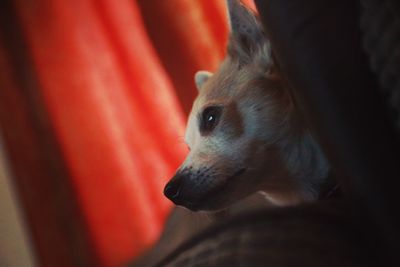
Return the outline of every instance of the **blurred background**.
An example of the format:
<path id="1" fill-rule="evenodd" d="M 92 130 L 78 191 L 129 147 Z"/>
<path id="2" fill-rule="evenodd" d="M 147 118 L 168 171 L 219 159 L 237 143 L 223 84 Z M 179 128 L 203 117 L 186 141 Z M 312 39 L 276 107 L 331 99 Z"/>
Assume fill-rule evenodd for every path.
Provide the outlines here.
<path id="1" fill-rule="evenodd" d="M 0 185 L 0 266 L 119 266 L 133 259 L 156 241 L 162 231 L 165 220 L 172 206 L 162 193 L 163 187 L 188 152 L 183 140 L 186 119 L 196 94 L 193 77 L 197 70 L 214 71 L 224 56 L 228 30 L 225 1 L 191 0 L 69 0 L 6 0 L 0 4 L 0 132 L 1 140 Z M 252 1 L 243 1 L 253 8 Z"/>

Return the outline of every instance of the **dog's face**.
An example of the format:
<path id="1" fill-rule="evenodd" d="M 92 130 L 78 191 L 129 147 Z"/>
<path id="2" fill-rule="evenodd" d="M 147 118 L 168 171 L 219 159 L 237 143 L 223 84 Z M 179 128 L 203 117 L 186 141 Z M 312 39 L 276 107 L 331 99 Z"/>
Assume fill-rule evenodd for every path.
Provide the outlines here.
<path id="1" fill-rule="evenodd" d="M 166 187 L 163 193 L 175 203 L 193 210 L 215 210 L 223 208 L 244 197 L 261 190 L 269 191 L 271 196 L 291 187 L 293 182 L 290 177 L 284 151 L 293 126 L 293 105 L 288 91 L 274 71 L 269 44 L 256 17 L 236 1 L 228 1 L 231 29 L 231 34 L 228 46 L 228 55 L 216 73 L 198 72 L 195 78 L 199 94 L 193 105 L 188 121 L 185 139 L 190 151 L 186 159 Z"/>
<path id="2" fill-rule="evenodd" d="M 286 122 L 288 109 L 288 98 L 279 81 L 270 80 L 266 76 L 254 72 L 253 68 L 239 67 L 237 63 L 227 60 L 217 73 L 208 79 L 203 85 L 191 111 L 188 121 L 185 139 L 190 151 L 186 159 L 173 179 L 172 185 L 176 184 L 180 190 L 176 199 L 172 199 L 177 203 L 192 209 L 212 210 L 222 208 L 246 196 L 270 185 L 272 190 L 279 190 L 279 179 L 286 171 L 278 143 L 287 130 Z"/>

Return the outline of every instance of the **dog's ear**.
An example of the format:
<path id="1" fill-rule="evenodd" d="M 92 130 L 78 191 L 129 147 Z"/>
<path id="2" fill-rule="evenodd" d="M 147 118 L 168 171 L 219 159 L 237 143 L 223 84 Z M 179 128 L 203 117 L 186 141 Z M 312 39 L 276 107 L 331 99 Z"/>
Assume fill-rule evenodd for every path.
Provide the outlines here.
<path id="1" fill-rule="evenodd" d="M 212 73 L 207 71 L 202 70 L 202 71 L 197 71 L 194 77 L 195 83 L 198 90 L 200 91 L 203 85 L 212 75 Z"/>
<path id="2" fill-rule="evenodd" d="M 244 64 L 248 63 L 252 58 L 253 54 L 260 49 L 264 49 L 263 45 L 266 45 L 267 41 L 264 34 L 262 26 L 258 19 L 252 11 L 241 4 L 239 0 L 227 0 L 229 22 L 230 26 L 230 36 L 228 46 L 228 54 L 233 58 L 239 59 L 240 62 Z M 267 45 L 269 49 L 269 44 L 267 44 Z"/>

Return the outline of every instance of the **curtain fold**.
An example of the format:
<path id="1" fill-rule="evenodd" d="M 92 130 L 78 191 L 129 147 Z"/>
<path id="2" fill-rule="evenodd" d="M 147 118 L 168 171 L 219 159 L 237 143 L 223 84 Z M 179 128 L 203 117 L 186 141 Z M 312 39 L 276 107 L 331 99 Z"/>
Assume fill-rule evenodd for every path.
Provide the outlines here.
<path id="1" fill-rule="evenodd" d="M 158 238 L 171 205 L 163 196 L 162 191 L 165 184 L 179 165 L 187 152 L 183 137 L 186 117 L 196 93 L 192 77 L 198 69 L 215 70 L 224 55 L 227 32 L 226 15 L 224 1 L 203 1 L 173 0 L 164 1 L 100 0 L 14 0 L 15 5 L 40 87 L 51 122 L 72 176 L 70 181 L 76 193 L 95 252 L 104 266 L 118 266 L 132 259 L 149 246 Z"/>

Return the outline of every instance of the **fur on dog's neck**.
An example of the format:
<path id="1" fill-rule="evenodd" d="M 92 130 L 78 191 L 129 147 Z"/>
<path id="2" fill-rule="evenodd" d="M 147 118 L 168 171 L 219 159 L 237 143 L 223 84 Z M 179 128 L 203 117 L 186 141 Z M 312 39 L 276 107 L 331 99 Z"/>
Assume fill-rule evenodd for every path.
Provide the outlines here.
<path id="1" fill-rule="evenodd" d="M 284 144 L 281 145 L 281 149 L 283 160 L 287 169 L 284 175 L 291 176 L 280 180 L 285 182 L 289 178 L 293 182 L 284 186 L 282 192 L 278 187 L 277 191 L 271 190 L 271 187 L 267 185 L 267 187 L 263 193 L 268 200 L 278 205 L 292 205 L 301 203 L 305 201 L 312 201 L 318 199 L 321 195 L 322 190 L 328 182 L 328 176 L 330 168 L 326 159 L 318 144 L 310 133 L 304 133 L 294 140 L 289 140 Z"/>

